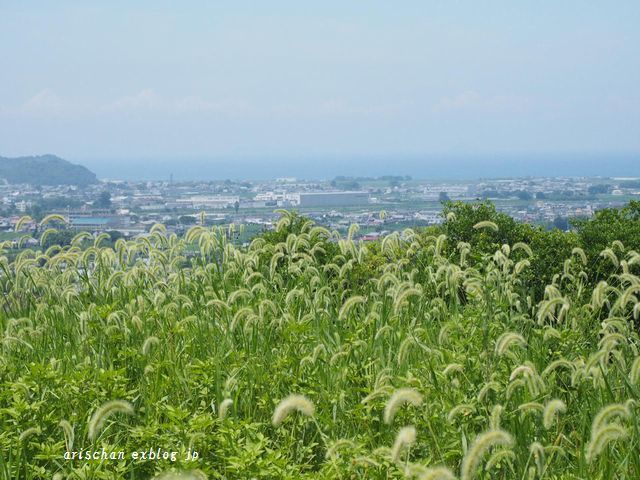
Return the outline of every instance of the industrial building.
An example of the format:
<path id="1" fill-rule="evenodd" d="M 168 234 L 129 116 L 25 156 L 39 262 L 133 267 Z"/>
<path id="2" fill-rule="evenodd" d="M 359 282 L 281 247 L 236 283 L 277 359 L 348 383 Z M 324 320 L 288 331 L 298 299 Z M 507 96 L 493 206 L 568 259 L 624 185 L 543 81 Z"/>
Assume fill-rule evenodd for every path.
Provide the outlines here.
<path id="1" fill-rule="evenodd" d="M 204 209 L 208 208 L 219 209 L 233 207 L 236 202 L 239 202 L 240 198 L 239 196 L 228 196 L 216 195 L 212 196 L 206 195 L 195 195 L 184 198 L 180 198 L 176 199 L 175 204 L 177 207 L 196 209 Z"/>
<path id="2" fill-rule="evenodd" d="M 68 212 L 66 216 L 69 227 L 78 230 L 96 231 L 115 230 L 126 228 L 130 226 L 131 221 L 129 215 L 116 215 L 104 210 L 96 210 L 91 212 L 80 211 L 76 212 Z"/>
<path id="3" fill-rule="evenodd" d="M 367 205 L 369 202 L 369 196 L 368 192 L 358 191 L 350 191 L 345 192 L 342 191 L 338 192 L 324 192 L 302 193 L 299 194 L 299 207 L 335 207 L 350 206 Z"/>

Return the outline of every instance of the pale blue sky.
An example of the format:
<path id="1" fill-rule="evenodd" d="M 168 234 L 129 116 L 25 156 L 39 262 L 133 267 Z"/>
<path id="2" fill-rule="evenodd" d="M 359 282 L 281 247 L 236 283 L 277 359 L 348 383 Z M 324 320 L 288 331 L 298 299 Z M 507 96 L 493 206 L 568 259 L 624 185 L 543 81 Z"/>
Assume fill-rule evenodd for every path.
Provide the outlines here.
<path id="1" fill-rule="evenodd" d="M 640 1 L 388 1 L 184 1 L 0 1 L 0 156 L 52 152 L 73 160 L 200 157 L 321 156 L 379 155 L 604 152 L 640 152 Z"/>

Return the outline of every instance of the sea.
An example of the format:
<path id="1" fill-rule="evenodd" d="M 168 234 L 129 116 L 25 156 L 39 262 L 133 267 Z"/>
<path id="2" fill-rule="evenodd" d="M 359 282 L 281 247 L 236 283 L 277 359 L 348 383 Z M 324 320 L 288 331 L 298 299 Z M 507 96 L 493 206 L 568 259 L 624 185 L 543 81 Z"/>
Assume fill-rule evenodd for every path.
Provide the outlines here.
<path id="1" fill-rule="evenodd" d="M 100 178 L 138 181 L 165 180 L 181 181 L 200 180 L 212 181 L 221 180 L 265 180 L 286 177 L 309 180 L 328 180 L 337 176 L 358 177 L 378 177 L 388 175 L 409 176 L 414 179 L 435 180 L 470 180 L 496 178 L 535 177 L 611 177 L 640 178 L 640 153 L 589 153 L 585 154 L 505 155 L 383 155 L 344 156 L 336 155 L 300 156 L 206 157 L 160 158 L 96 158 L 92 159 L 68 158 L 72 162 L 86 166 Z"/>

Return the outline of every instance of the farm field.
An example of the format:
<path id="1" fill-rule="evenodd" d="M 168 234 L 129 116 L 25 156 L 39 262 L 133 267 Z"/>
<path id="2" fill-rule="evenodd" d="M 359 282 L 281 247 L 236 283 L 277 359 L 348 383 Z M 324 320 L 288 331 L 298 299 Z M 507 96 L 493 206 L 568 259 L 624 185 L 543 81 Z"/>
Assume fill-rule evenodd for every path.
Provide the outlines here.
<path id="1" fill-rule="evenodd" d="M 344 238 L 292 213 L 283 212 L 275 230 L 256 237 L 246 249 L 232 244 L 225 228 L 193 226 L 183 239 L 169 234 L 158 224 L 148 236 L 103 247 L 104 237 L 79 234 L 69 246 L 21 252 L 15 260 L 0 259 L 2 297 L 0 372 L 0 478 L 48 479 L 195 478 L 328 478 L 517 479 L 640 478 L 640 366 L 638 324 L 640 313 L 640 255 L 625 238 L 605 237 L 599 224 L 583 224 L 579 234 L 545 233 L 516 223 L 484 205 L 449 207 L 444 227 L 395 233 L 368 244 L 353 242 L 354 226 Z M 612 226 L 628 218 L 624 211 L 598 219 Z"/>

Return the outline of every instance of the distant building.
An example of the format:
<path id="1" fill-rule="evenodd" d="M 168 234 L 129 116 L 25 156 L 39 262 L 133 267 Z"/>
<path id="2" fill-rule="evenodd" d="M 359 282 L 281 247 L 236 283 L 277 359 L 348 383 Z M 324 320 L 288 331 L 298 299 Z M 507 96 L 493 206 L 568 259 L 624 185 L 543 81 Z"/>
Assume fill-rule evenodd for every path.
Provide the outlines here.
<path id="1" fill-rule="evenodd" d="M 262 204 L 259 206 L 276 206 L 285 207 L 294 206 L 299 204 L 299 194 L 295 193 L 286 193 L 285 191 L 279 192 L 270 191 L 262 193 L 256 194 L 254 201 Z"/>
<path id="2" fill-rule="evenodd" d="M 15 204 L 16 208 L 19 212 L 24 213 L 32 206 L 31 202 L 27 201 L 20 201 Z"/>
<path id="3" fill-rule="evenodd" d="M 351 192 L 326 192 L 304 193 L 299 193 L 299 207 L 333 207 L 350 206 L 367 205 L 369 202 L 369 196 L 368 192 L 356 191 Z"/>
<path id="4" fill-rule="evenodd" d="M 176 199 L 176 204 L 183 207 L 195 209 L 218 208 L 222 208 L 233 207 L 235 203 L 240 201 L 240 196 L 226 196 L 216 195 L 212 196 L 204 195 L 195 195 L 189 197 Z"/>
<path id="5" fill-rule="evenodd" d="M 108 212 L 99 211 L 93 212 L 86 212 L 81 211 L 77 212 L 68 212 L 67 217 L 69 227 L 78 230 L 99 231 L 116 230 L 130 227 L 130 217 L 127 215 L 115 215 Z"/>

